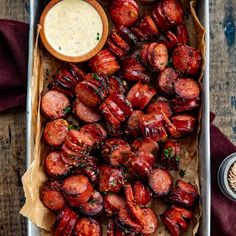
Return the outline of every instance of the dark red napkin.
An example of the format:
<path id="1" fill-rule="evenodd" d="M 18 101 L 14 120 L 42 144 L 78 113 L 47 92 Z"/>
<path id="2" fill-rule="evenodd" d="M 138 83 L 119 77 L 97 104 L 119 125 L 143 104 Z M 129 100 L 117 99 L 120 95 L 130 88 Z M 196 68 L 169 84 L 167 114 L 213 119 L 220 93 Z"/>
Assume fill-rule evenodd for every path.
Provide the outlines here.
<path id="1" fill-rule="evenodd" d="M 212 195 L 211 202 L 211 236 L 236 236 L 236 203 L 228 199 L 221 191 L 218 185 L 217 181 L 217 177 L 218 169 L 222 161 L 229 155 L 236 152 L 236 148 L 219 129 L 212 124 L 210 129 L 211 137 L 211 191 Z M 211 121 L 214 121 L 214 116 L 215 115 L 211 114 Z"/>
<path id="2" fill-rule="evenodd" d="M 29 28 L 27 24 L 21 22 L 10 20 L 0 20 L 0 112 L 11 108 L 18 107 L 24 107 L 26 99 L 26 86 L 27 70 L 28 48 L 28 32 Z"/>

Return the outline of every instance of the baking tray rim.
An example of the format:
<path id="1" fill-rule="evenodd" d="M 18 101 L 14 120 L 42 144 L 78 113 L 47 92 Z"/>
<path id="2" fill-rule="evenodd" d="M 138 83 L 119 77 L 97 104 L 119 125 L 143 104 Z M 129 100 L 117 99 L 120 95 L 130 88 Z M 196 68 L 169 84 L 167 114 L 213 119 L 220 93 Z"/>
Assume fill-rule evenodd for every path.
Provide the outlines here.
<path id="1" fill-rule="evenodd" d="M 200 164 L 204 170 L 204 175 L 200 180 L 202 190 L 204 187 L 205 194 L 201 199 L 203 207 L 203 211 L 202 218 L 199 231 L 201 235 L 210 236 L 210 231 L 211 213 L 210 209 L 211 203 L 211 192 L 210 157 L 210 103 L 209 80 L 209 70 L 210 48 L 209 33 L 210 29 L 209 20 L 209 0 L 203 0 L 204 3 L 200 2 L 200 3 L 204 4 L 204 13 L 202 17 L 201 21 L 204 26 L 206 30 L 205 39 L 206 48 L 205 57 L 205 68 L 203 82 L 204 103 L 203 107 L 202 118 L 202 124 L 200 142 L 204 139 L 203 153 L 201 154 L 205 156 L 204 160 L 200 160 Z M 30 10 L 29 33 L 29 47 L 28 62 L 27 91 L 26 114 L 26 125 L 27 123 L 26 132 L 26 168 L 29 168 L 33 160 L 32 155 L 33 144 L 32 143 L 33 138 L 32 131 L 32 99 L 30 86 L 33 73 L 33 57 L 35 36 L 36 24 L 36 8 L 39 1 L 30 0 Z M 39 236 L 40 232 L 39 228 L 34 225 L 28 218 L 27 221 L 27 236 Z"/>

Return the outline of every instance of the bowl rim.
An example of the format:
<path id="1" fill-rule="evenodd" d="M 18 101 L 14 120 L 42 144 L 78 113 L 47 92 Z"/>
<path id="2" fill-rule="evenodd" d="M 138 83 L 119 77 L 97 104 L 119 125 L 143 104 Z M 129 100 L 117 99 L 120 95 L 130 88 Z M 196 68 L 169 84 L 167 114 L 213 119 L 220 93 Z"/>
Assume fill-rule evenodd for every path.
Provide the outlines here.
<path id="1" fill-rule="evenodd" d="M 97 45 L 90 51 L 87 53 L 83 55 L 77 56 L 69 56 L 61 53 L 54 49 L 50 44 L 47 39 L 45 35 L 44 28 L 44 21 L 47 14 L 51 8 L 52 8 L 58 3 L 65 0 L 51 0 L 46 6 L 41 14 L 39 23 L 41 27 L 40 28 L 40 37 L 43 44 L 48 51 L 55 57 L 63 61 L 70 62 L 83 62 L 88 60 L 97 54 L 103 47 L 106 42 L 108 35 L 108 28 L 109 30 L 108 20 L 105 12 L 102 6 L 95 0 L 83 0 L 90 4 L 92 6 L 93 6 L 100 16 L 102 21 L 103 26 L 103 30 L 101 38 Z"/>

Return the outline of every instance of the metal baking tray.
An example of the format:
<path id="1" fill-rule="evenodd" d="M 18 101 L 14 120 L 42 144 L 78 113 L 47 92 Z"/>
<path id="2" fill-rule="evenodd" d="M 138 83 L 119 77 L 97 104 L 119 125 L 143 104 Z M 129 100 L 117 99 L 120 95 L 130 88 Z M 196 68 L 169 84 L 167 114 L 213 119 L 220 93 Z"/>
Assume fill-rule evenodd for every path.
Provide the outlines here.
<path id="1" fill-rule="evenodd" d="M 210 215 L 211 191 L 210 168 L 210 111 L 209 80 L 209 51 L 210 47 L 209 42 L 209 33 L 210 29 L 209 22 L 209 0 L 198 0 L 197 6 L 196 8 L 197 14 L 206 31 L 205 41 L 206 45 L 205 66 L 204 76 L 202 86 L 202 96 L 203 106 L 201 124 L 201 129 L 199 147 L 199 172 L 201 188 L 201 194 L 202 216 L 200 222 L 200 227 L 197 235 L 204 236 L 210 236 Z M 29 43 L 28 70 L 28 81 L 27 98 L 27 105 L 26 110 L 27 114 L 26 119 L 27 119 L 26 140 L 27 147 L 26 148 L 26 165 L 28 169 L 33 159 L 32 151 L 34 145 L 32 142 L 33 138 L 32 129 L 32 101 L 30 85 L 33 73 L 33 53 L 36 31 L 36 26 L 39 20 L 39 17 L 45 4 L 50 1 L 40 0 L 30 0 L 30 20 Z M 40 229 L 35 226 L 29 219 L 27 222 L 27 236 L 40 236 Z"/>

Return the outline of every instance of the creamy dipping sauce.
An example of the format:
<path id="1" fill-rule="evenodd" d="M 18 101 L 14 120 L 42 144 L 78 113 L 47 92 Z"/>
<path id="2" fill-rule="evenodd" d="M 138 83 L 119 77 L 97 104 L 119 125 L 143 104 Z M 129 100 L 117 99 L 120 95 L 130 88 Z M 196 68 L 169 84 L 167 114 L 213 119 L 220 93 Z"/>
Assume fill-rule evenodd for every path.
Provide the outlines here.
<path id="1" fill-rule="evenodd" d="M 81 56 L 91 51 L 99 42 L 101 38 L 103 31 L 103 25 L 102 20 L 99 14 L 93 6 L 86 2 L 82 0 L 62 0 L 52 7 L 48 12 L 45 18 L 44 23 L 44 33 L 47 40 L 53 49 L 64 55 L 69 56 Z"/>

